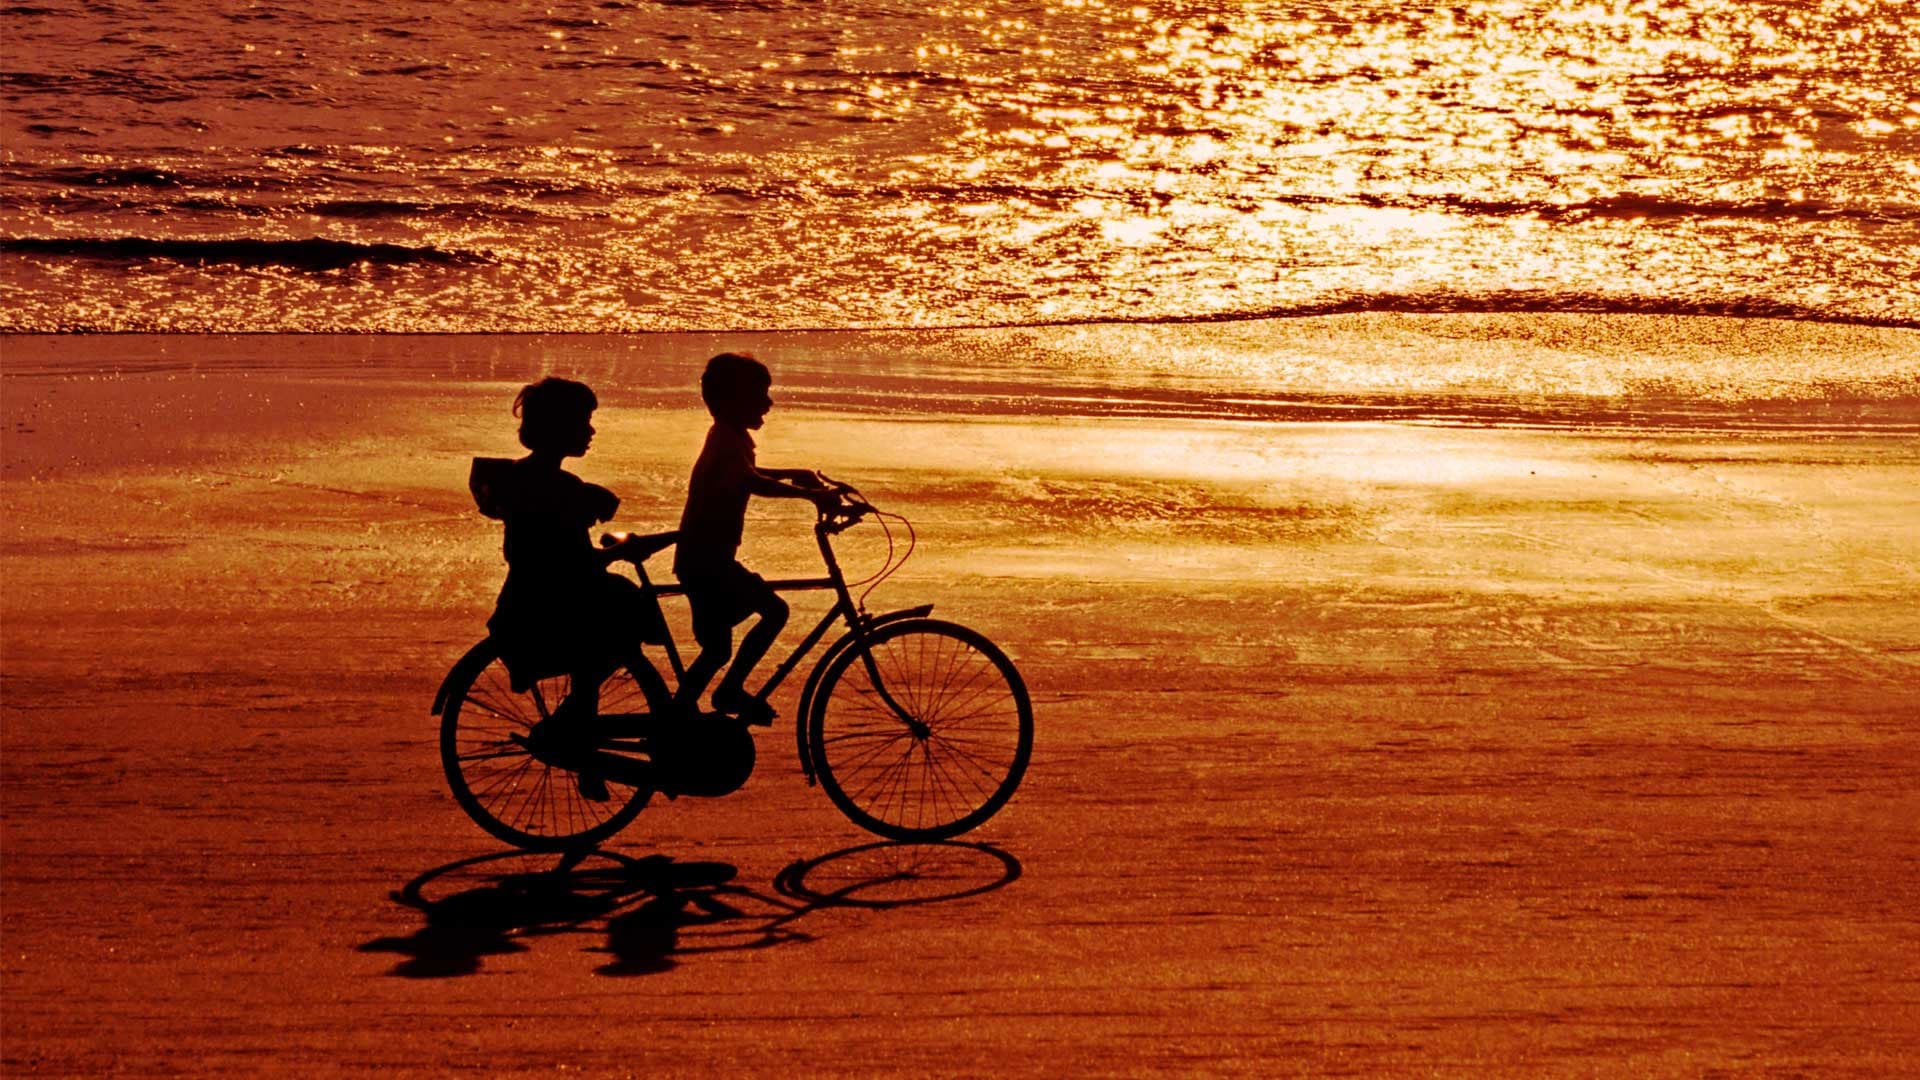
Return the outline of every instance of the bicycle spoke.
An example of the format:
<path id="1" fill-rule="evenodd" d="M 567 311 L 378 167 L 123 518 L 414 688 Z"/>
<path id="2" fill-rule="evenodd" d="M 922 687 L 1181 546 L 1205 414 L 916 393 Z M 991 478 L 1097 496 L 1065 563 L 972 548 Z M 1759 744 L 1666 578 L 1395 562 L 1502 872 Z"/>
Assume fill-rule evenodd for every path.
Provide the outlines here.
<path id="1" fill-rule="evenodd" d="M 977 670 L 969 675 L 966 682 L 953 687 L 951 679 L 940 696 L 939 703 L 919 718 L 931 726 L 939 721 L 946 712 L 970 707 L 981 698 L 999 689 L 1004 689 L 1004 684 L 996 680 L 982 680 L 982 674 L 998 674 L 989 668 Z M 965 691 L 966 697 L 960 696 Z"/>
<path id="2" fill-rule="evenodd" d="M 481 710 L 508 722 L 520 728 L 530 728 L 533 724 L 509 704 L 497 705 L 490 700 L 476 697 L 469 697 L 464 704 Z"/>
<path id="3" fill-rule="evenodd" d="M 951 820 L 960 816 L 970 807 L 991 796 L 994 787 L 975 784 L 973 792 L 969 793 L 962 790 L 960 785 L 947 769 L 941 767 L 936 756 L 929 746 L 929 774 L 933 777 L 937 787 L 947 795 L 947 801 L 952 810 L 943 820 Z"/>
<path id="4" fill-rule="evenodd" d="M 464 762 L 476 762 L 525 755 L 527 752 L 510 743 L 505 748 L 489 751 L 476 751 L 460 755 L 460 760 Z"/>
<path id="5" fill-rule="evenodd" d="M 956 734 L 952 731 L 943 729 L 932 732 L 929 737 L 931 741 L 978 747 L 985 749 L 1000 748 L 1008 748 L 1015 745 L 1002 737 L 997 737 L 993 733 L 973 735 Z M 981 732 L 991 732 L 991 729 L 981 728 Z"/>
<path id="6" fill-rule="evenodd" d="M 489 788 L 484 797 L 490 812 L 495 812 L 495 816 L 507 820 L 505 815 L 494 811 L 511 807 L 517 798 L 523 797 L 526 785 L 530 783 L 529 775 L 535 764 L 530 757 L 520 768 L 504 776 Z"/>
<path id="7" fill-rule="evenodd" d="M 1004 774 L 1003 770 L 992 769 L 980 764 L 977 758 L 956 747 L 949 746 L 945 749 L 963 764 L 969 765 L 982 777 L 995 782 L 987 786 L 987 790 L 991 791 L 992 787 L 997 785 L 998 778 Z M 966 776 L 962 771 L 959 775 Z"/>
<path id="8" fill-rule="evenodd" d="M 952 701 L 955 695 L 968 684 L 958 682 L 963 666 L 969 656 L 978 656 L 970 651 L 963 651 L 955 642 L 955 648 L 947 655 L 945 663 L 940 670 L 938 690 L 930 695 L 927 710 L 919 718 L 930 724 L 938 715 L 943 707 Z M 969 675 L 969 682 L 977 676 Z"/>
<path id="9" fill-rule="evenodd" d="M 898 715 L 880 699 L 878 691 L 870 687 L 855 688 L 854 692 L 860 696 L 858 700 L 850 704 L 871 715 L 886 726 L 904 730 L 907 726 Z M 896 694 L 896 701 L 902 696 L 908 697 L 910 701 L 901 703 L 910 716 L 919 716 L 917 708 L 911 702 L 913 684 L 908 680 L 899 680 L 906 694 Z"/>
<path id="10" fill-rule="evenodd" d="M 502 791 L 504 785 L 509 792 L 535 763 L 529 755 L 518 767 L 499 771 L 481 790 L 474 790 L 470 787 L 475 798 L 485 801 L 491 800 L 495 793 Z"/>
<path id="11" fill-rule="evenodd" d="M 945 701 L 951 691 L 952 683 L 961 661 L 958 649 L 943 654 L 935 676 L 932 682 L 938 684 L 930 689 L 926 708 L 918 717 L 924 721 L 929 715 L 936 712 L 940 702 Z"/>
<path id="12" fill-rule="evenodd" d="M 840 768 L 850 771 L 854 771 L 878 757 L 890 752 L 903 742 L 912 742 L 911 732 L 902 729 L 888 737 L 882 738 L 872 746 L 858 747 L 850 754 L 840 760 Z"/>
<path id="13" fill-rule="evenodd" d="M 898 760 L 892 764 L 882 766 L 859 792 L 855 793 L 856 797 L 872 793 L 877 789 L 886 790 L 880 787 L 883 783 L 889 785 L 911 757 L 912 744 L 908 743 Z"/>
<path id="14" fill-rule="evenodd" d="M 550 769 L 539 765 L 530 783 L 524 788 L 508 794 L 502 801 L 502 808 L 507 811 L 507 821 L 516 824 L 536 824 L 537 806 L 543 793 Z M 517 792 L 519 797 L 517 803 L 514 796 Z"/>
<path id="15" fill-rule="evenodd" d="M 911 736 L 903 726 L 890 729 L 850 732 L 828 737 L 821 740 L 821 745 L 829 746 L 854 740 L 872 740 L 879 739 L 891 741 Z"/>
<path id="16" fill-rule="evenodd" d="M 985 717 L 1003 717 L 1009 715 L 1017 722 L 1018 710 L 1012 703 L 996 700 L 982 705 L 968 712 L 944 716 L 937 722 L 929 723 L 929 728 L 937 732 L 943 732 L 955 727 L 964 730 L 971 726 L 968 722 Z M 1003 731 L 1007 729 L 1004 724 L 996 724 L 993 729 Z"/>
<path id="17" fill-rule="evenodd" d="M 1000 737 L 954 735 L 950 733 L 935 733 L 929 737 L 929 742 L 948 749 L 953 753 L 966 756 L 973 760 L 996 761 L 1013 757 L 1018 751 L 1018 743 Z"/>
<path id="18" fill-rule="evenodd" d="M 922 790 L 928 793 L 922 799 L 932 802 L 937 809 L 944 803 L 956 805 L 967 800 L 967 794 L 960 789 L 947 774 L 930 746 L 922 745 L 922 754 L 924 761 Z"/>

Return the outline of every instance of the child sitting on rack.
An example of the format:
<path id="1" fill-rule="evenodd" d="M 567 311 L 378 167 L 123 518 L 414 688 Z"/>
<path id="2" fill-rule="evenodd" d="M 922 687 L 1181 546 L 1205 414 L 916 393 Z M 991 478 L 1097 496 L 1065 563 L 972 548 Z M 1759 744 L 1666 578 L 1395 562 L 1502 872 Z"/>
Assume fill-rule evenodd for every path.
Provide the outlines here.
<path id="1" fill-rule="evenodd" d="M 585 455 L 595 432 L 590 418 L 598 403 L 592 390 L 580 382 L 550 376 L 521 389 L 512 410 L 520 418 L 519 441 L 531 452 L 521 459 L 475 458 L 469 485 L 481 513 L 505 523 L 504 554 L 509 570 L 488 626 L 517 691 L 551 675 L 570 675 L 571 690 L 540 734 L 552 738 L 581 733 L 598 709 L 599 688 L 608 675 L 633 656 L 642 640 L 663 641 L 666 630 L 657 605 L 632 581 L 606 569 L 613 561 L 633 556 L 632 544 L 666 538 L 646 538 L 604 549 L 591 544 L 590 528 L 611 518 L 620 502 L 609 489 L 583 481 L 561 467 L 565 458 Z M 583 771 L 582 793 L 604 798 L 604 784 Z"/>

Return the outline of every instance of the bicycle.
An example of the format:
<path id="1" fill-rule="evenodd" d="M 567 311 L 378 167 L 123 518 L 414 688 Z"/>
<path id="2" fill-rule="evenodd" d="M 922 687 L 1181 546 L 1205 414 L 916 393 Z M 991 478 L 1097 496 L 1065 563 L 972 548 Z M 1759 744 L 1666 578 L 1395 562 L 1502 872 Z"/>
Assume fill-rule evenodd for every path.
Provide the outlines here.
<path id="1" fill-rule="evenodd" d="M 1023 679 L 1007 655 L 978 631 L 931 617 L 932 603 L 870 615 L 864 599 L 912 555 L 914 532 L 903 516 L 879 511 L 850 485 L 827 480 L 840 496 L 834 509 L 819 508 L 813 530 L 826 575 L 768 582 L 778 592 L 833 590 L 835 602 L 754 695 L 764 703 L 839 622 L 846 627 L 809 670 L 795 715 L 796 746 L 802 772 L 854 823 L 889 840 L 947 840 L 985 823 L 1008 802 L 1027 769 L 1033 743 L 1033 709 Z M 464 811 L 488 833 L 523 850 L 576 851 L 594 847 L 633 821 L 655 793 L 716 797 L 737 790 L 752 773 L 756 748 L 747 724 L 729 715 L 687 712 L 676 705 L 664 678 L 640 646 L 600 688 L 599 713 L 587 744 L 549 745 L 541 728 L 571 689 L 567 674 L 549 674 L 516 685 L 491 637 L 475 645 L 449 670 L 431 709 L 441 719 L 440 756 L 453 796 Z M 659 598 L 685 594 L 679 586 L 655 584 L 646 573 L 645 560 L 674 543 L 675 533 L 635 537 L 608 534 L 601 544 L 620 545 L 648 601 L 644 644 L 663 646 L 676 681 L 685 674 L 680 652 L 658 608 Z M 888 540 L 887 556 L 879 573 L 850 586 L 833 551 L 832 538 L 868 517 L 881 523 Z M 891 519 L 906 527 L 908 546 L 896 562 Z M 585 772 L 606 788 L 580 782 Z"/>

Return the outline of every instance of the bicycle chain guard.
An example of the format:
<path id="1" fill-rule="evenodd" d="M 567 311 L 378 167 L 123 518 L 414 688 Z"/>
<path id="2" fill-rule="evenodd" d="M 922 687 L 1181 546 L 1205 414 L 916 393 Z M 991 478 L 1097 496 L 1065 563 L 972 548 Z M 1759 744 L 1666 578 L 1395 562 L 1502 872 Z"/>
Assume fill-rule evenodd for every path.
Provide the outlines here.
<path id="1" fill-rule="evenodd" d="M 703 713 L 692 721 L 654 735 L 651 752 L 655 783 L 662 794 L 719 797 L 739 790 L 751 776 L 756 760 L 755 743 L 746 725 L 736 718 L 722 714 Z"/>

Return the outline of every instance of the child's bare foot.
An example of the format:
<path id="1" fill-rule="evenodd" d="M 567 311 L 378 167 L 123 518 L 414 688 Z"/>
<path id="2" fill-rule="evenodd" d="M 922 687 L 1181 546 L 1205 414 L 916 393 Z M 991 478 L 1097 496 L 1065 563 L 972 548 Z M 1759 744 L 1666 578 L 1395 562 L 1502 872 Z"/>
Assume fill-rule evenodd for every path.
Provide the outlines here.
<path id="1" fill-rule="evenodd" d="M 712 699 L 714 711 L 734 716 L 751 726 L 769 726 L 778 713 L 762 699 L 748 695 L 741 691 L 716 691 Z"/>
<path id="2" fill-rule="evenodd" d="M 610 800 L 611 794 L 604 780 L 596 771 L 582 771 L 578 774 L 577 787 L 582 798 L 594 802 L 605 802 Z"/>

